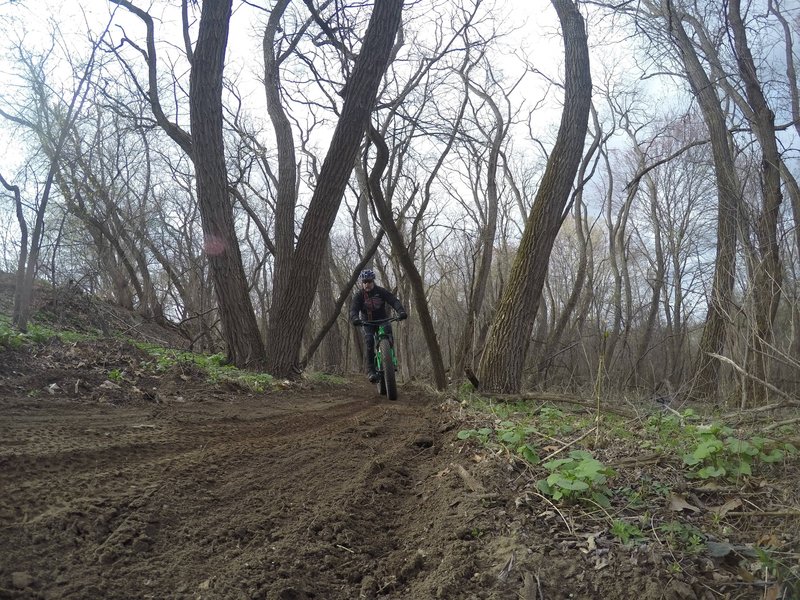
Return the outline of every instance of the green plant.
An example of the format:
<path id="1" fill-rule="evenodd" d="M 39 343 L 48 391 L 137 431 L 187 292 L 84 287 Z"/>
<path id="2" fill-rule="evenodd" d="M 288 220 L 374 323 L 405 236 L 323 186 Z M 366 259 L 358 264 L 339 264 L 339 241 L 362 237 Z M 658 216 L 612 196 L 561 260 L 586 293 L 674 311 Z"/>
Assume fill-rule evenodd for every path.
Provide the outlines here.
<path id="1" fill-rule="evenodd" d="M 611 532 L 621 543 L 625 545 L 643 541 L 646 537 L 640 528 L 636 525 L 619 520 L 614 520 L 611 528 Z"/>
<path id="2" fill-rule="evenodd" d="M 139 348 L 145 351 L 154 358 L 156 371 L 161 372 L 178 369 L 203 373 L 212 382 L 227 381 L 258 393 L 265 391 L 272 386 L 274 379 L 271 375 L 264 373 L 255 373 L 241 370 L 227 363 L 227 359 L 224 354 L 203 355 L 142 343 L 135 343 Z"/>
<path id="3" fill-rule="evenodd" d="M 659 526 L 659 531 L 666 535 L 668 541 L 672 544 L 682 548 L 689 554 L 694 555 L 698 555 L 705 550 L 705 542 L 706 536 L 703 532 L 692 525 L 676 521 L 670 521 Z"/>
<path id="4" fill-rule="evenodd" d="M 118 382 L 123 380 L 123 372 L 118 369 L 114 369 L 108 372 L 108 379 L 114 382 Z"/>
<path id="5" fill-rule="evenodd" d="M 698 428 L 697 432 L 700 440 L 693 451 L 684 455 L 683 461 L 692 470 L 692 476 L 704 479 L 713 478 L 722 478 L 735 479 L 739 477 L 751 475 L 754 463 L 761 462 L 769 464 L 782 461 L 787 455 L 796 453 L 796 448 L 790 444 L 781 444 L 759 436 L 748 439 L 732 437 L 733 432 L 731 428 L 719 423 L 715 423 L 705 428 Z"/>
<path id="6" fill-rule="evenodd" d="M 340 376 L 322 372 L 313 372 L 306 375 L 307 379 L 313 382 L 318 383 L 332 385 L 347 385 L 348 380 Z"/>
<path id="7" fill-rule="evenodd" d="M 31 342 L 39 344 L 47 342 L 54 337 L 58 337 L 53 330 L 37 325 L 33 324 L 28 327 L 28 331 L 26 332 L 26 336 Z"/>
<path id="8" fill-rule="evenodd" d="M 518 454 L 531 464 L 538 464 L 540 460 L 538 455 L 534 447 L 526 441 L 528 436 L 536 431 L 533 427 L 520 423 L 516 423 L 507 421 L 501 423 L 496 432 L 497 437 L 500 442 L 514 452 Z"/>
<path id="9" fill-rule="evenodd" d="M 492 429 L 488 428 L 482 428 L 476 429 L 462 430 L 458 432 L 457 436 L 459 440 L 466 440 L 471 438 L 475 438 L 479 440 L 484 445 L 488 444 L 489 437 L 492 433 Z"/>
<path id="10" fill-rule="evenodd" d="M 683 569 L 681 565 L 677 562 L 672 562 L 668 567 L 668 571 L 673 574 L 678 574 L 682 573 Z"/>
<path id="11" fill-rule="evenodd" d="M 789 598 L 796 598 L 800 597 L 800 565 L 797 560 L 797 556 L 784 552 L 780 552 L 767 548 L 756 547 L 755 550 L 758 564 L 780 583 L 784 589 L 784 597 Z"/>
<path id="12" fill-rule="evenodd" d="M 23 344 L 24 339 L 22 335 L 5 323 L 0 323 L 0 347 L 4 347 L 8 349 L 19 349 Z"/>
<path id="13" fill-rule="evenodd" d="M 609 491 L 606 485 L 607 478 L 614 475 L 614 471 L 597 460 L 587 451 L 577 450 L 570 452 L 569 457 L 550 461 L 541 465 L 552 473 L 546 479 L 537 481 L 537 486 L 540 491 L 558 501 L 562 499 L 572 501 L 584 498 L 590 498 L 600 505 L 606 508 L 610 506 L 610 501 L 607 495 Z"/>

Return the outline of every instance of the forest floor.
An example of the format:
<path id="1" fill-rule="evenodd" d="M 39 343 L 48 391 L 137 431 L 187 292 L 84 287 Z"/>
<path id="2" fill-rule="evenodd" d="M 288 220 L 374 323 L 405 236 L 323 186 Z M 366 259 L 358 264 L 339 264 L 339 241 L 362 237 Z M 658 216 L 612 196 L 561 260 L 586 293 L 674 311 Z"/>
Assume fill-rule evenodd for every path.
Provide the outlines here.
<path id="1" fill-rule="evenodd" d="M 9 288 L 0 281 L 0 335 L 0 417 L 0 598 L 385 599 L 544 599 L 579 598 L 634 599 L 800 598 L 800 468 L 788 445 L 779 460 L 748 461 L 749 476 L 686 478 L 686 464 L 670 455 L 668 444 L 693 415 L 626 406 L 604 417 L 598 432 L 591 409 L 550 397 L 502 402 L 461 394 L 436 394 L 418 385 L 402 385 L 398 401 L 390 402 L 364 380 L 313 375 L 293 383 L 234 377 L 230 371 L 211 371 L 183 355 L 171 355 L 134 342 L 178 343 L 173 334 L 95 302 L 42 300 L 36 317 L 70 331 L 90 330 L 105 310 L 104 337 L 53 335 L 32 328 L 24 340 L 8 330 Z M 760 456 L 776 458 L 774 439 Z M 578 447 L 603 461 L 595 465 Z M 549 487 L 536 482 L 556 474 Z M 565 498 L 554 498 L 560 480 Z M 772 437 L 791 436 L 783 428 Z"/>

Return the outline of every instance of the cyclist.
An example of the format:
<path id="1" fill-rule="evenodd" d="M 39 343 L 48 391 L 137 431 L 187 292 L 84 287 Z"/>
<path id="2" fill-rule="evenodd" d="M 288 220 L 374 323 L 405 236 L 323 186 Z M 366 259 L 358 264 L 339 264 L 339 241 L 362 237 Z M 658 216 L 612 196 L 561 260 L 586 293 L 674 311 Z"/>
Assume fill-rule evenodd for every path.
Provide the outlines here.
<path id="1" fill-rule="evenodd" d="M 393 307 L 399 320 L 407 319 L 407 313 L 399 300 L 388 290 L 375 284 L 375 272 L 370 269 L 364 269 L 360 275 L 360 289 L 353 295 L 350 306 L 350 319 L 354 326 L 362 325 L 362 321 L 374 321 L 388 318 L 386 307 L 387 303 Z M 367 371 L 370 382 L 375 383 L 380 379 L 380 375 L 376 372 L 374 364 L 375 358 L 374 334 L 376 326 L 364 325 L 363 330 L 366 347 L 366 363 Z M 385 328 L 390 335 L 392 333 L 391 324 L 386 324 Z"/>

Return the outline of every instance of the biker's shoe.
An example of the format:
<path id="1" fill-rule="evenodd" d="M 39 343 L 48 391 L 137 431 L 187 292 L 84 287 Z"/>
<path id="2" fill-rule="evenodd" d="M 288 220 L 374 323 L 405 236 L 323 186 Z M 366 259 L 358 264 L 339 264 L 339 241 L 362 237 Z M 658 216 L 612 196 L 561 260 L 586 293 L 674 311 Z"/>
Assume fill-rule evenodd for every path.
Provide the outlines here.
<path id="1" fill-rule="evenodd" d="M 380 379 L 380 374 L 374 371 L 371 371 L 368 376 L 369 381 L 372 383 L 377 383 Z"/>

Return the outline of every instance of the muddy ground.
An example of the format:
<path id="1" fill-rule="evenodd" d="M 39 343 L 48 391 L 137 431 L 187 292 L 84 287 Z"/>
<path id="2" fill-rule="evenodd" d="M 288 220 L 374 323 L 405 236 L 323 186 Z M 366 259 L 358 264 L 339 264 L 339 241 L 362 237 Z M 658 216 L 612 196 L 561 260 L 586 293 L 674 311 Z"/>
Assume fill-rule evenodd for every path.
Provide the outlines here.
<path id="1" fill-rule="evenodd" d="M 625 547 L 613 541 L 605 526 L 592 530 L 571 527 L 553 506 L 530 492 L 532 479 L 524 467 L 500 457 L 479 459 L 457 435 L 464 417 L 459 403 L 414 386 L 401 387 L 399 400 L 390 403 L 359 377 L 348 384 L 292 383 L 262 394 L 228 383 L 212 383 L 190 370 L 174 369 L 157 375 L 143 367 L 149 357 L 130 344 L 113 340 L 69 343 L 50 341 L 0 354 L 0 598 L 359 599 L 487 599 L 638 598 L 764 598 L 764 589 L 743 584 L 730 574 L 719 578 L 720 565 L 702 557 L 680 572 L 671 572 L 660 554 L 641 547 Z M 107 375 L 114 370 L 125 374 L 112 383 Z"/>

